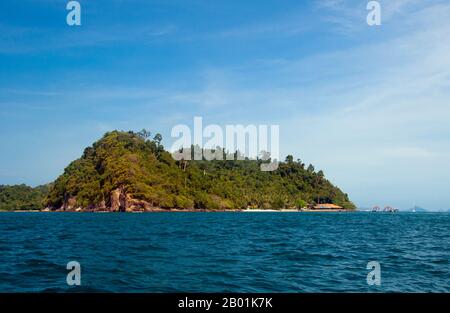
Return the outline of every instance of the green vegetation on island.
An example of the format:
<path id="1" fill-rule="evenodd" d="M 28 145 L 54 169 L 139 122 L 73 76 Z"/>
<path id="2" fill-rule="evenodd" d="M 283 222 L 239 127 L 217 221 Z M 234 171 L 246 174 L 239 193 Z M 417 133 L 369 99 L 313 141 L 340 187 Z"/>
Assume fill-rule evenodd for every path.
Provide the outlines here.
<path id="1" fill-rule="evenodd" d="M 39 186 L 34 188 L 21 184 L 23 185 L 6 186 L 8 185 L 0 185 L 0 211 L 21 210 L 29 210 L 38 209 L 42 208 L 45 204 L 44 200 L 46 199 L 50 186 L 48 185 Z"/>
<path id="2" fill-rule="evenodd" d="M 348 209 L 355 209 L 348 196 L 326 179 L 322 171 L 316 171 L 312 165 L 306 167 L 300 160 L 294 161 L 293 156 L 288 156 L 285 161 L 280 163 L 278 170 L 271 172 L 260 171 L 261 160 L 225 160 L 175 161 L 169 152 L 165 151 L 161 143 L 162 137 L 157 133 L 151 141 L 150 133 L 144 130 L 140 132 L 111 131 L 107 133 L 90 147 L 86 148 L 82 156 L 71 163 L 50 187 L 40 208 L 46 207 L 52 210 L 133 211 L 147 211 L 176 209 L 181 210 L 235 210 L 251 208 L 276 209 L 303 208 L 316 203 L 333 203 Z M 43 198 L 36 197 L 36 201 Z"/>

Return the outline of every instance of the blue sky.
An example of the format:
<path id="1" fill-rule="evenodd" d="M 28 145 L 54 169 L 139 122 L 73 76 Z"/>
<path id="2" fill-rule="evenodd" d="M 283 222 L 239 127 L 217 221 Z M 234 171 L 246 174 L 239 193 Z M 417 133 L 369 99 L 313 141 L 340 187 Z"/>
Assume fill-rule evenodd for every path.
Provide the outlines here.
<path id="1" fill-rule="evenodd" d="M 80 156 L 83 149 L 111 129 L 136 130 L 145 128 L 162 133 L 166 147 L 171 146 L 170 129 L 177 124 L 191 124 L 194 116 L 202 116 L 205 124 L 280 124 L 281 155 L 292 154 L 324 171 L 328 178 L 347 192 L 360 207 L 391 205 L 405 210 L 416 204 L 433 210 L 450 209 L 450 2 L 442 0 L 381 0 L 382 26 L 370 28 L 366 23 L 366 1 L 325 0 L 321 1 L 113 1 L 81 0 L 82 14 L 80 27 L 67 27 L 65 0 L 8 0 L 0 2 L 0 156 L 0 184 L 25 183 L 35 185 L 53 181 L 70 161 Z"/>

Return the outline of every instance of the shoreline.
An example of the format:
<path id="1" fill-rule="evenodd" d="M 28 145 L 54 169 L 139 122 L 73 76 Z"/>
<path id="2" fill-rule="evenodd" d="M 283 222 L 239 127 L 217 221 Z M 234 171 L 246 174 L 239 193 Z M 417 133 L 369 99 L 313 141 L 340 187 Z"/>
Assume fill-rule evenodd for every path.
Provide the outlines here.
<path id="1" fill-rule="evenodd" d="M 231 212 L 254 213 L 315 213 L 313 212 L 322 213 L 326 212 L 329 213 L 362 212 L 357 210 L 335 210 L 325 209 L 307 210 L 285 209 L 276 210 L 272 209 L 248 209 L 240 210 L 242 209 L 230 210 L 190 210 L 172 209 L 168 210 L 160 209 L 152 209 L 154 210 L 140 211 L 127 211 L 89 210 L 0 210 L 0 213 L 159 213 L 163 212 L 172 213 L 170 212 L 179 213 L 196 213 L 207 212 L 211 213 L 218 212 Z"/>

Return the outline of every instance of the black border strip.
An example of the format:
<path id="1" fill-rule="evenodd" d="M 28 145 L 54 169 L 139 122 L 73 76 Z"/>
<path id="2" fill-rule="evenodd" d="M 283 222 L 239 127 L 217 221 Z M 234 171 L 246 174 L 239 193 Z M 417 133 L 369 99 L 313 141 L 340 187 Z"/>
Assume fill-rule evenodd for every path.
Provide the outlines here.
<path id="1" fill-rule="evenodd" d="M 242 293 L 163 293 L 159 294 L 151 293 L 128 293 L 122 294 L 102 293 L 12 293 L 7 294 L 3 293 L 0 297 L 1 306 L 7 305 L 19 310 L 23 306 L 50 310 L 83 309 L 97 307 L 104 309 L 120 309 L 128 311 L 132 308 L 140 308 L 144 311 L 152 311 L 156 309 L 161 309 L 179 312 L 283 312 L 292 311 L 299 312 L 306 308 L 322 309 L 320 308 L 353 310 L 361 312 L 367 310 L 384 310 L 394 305 L 403 308 L 420 308 L 429 309 L 450 306 L 450 293 L 442 294 L 376 293 L 366 294 L 342 293 L 344 294 L 328 293 L 287 294 L 261 293 L 246 294 Z M 211 306 L 208 311 L 203 307 L 187 308 L 179 305 L 186 303 L 185 299 L 192 300 L 211 300 Z M 228 307 L 224 307 L 225 299 L 245 299 L 238 302 L 244 305 L 240 308 L 237 301 L 228 300 Z M 199 305 L 206 302 L 198 301 Z M 232 303 L 237 303 L 234 307 Z"/>

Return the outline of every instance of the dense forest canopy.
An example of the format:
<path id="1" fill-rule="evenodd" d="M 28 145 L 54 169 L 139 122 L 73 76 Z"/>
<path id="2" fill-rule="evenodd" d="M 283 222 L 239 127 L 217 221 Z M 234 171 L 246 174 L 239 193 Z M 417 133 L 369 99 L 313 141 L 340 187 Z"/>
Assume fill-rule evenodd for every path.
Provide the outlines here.
<path id="1" fill-rule="evenodd" d="M 39 209 L 44 205 L 44 201 L 48 193 L 49 187 L 48 185 L 40 186 L 33 188 L 23 184 L 21 185 L 8 186 L 6 185 L 0 185 L 0 210 L 26 210 Z"/>
<path id="2" fill-rule="evenodd" d="M 275 172 L 262 172 L 259 166 L 263 160 L 235 160 L 191 161 L 185 160 L 175 161 L 169 152 L 165 151 L 161 143 L 162 137 L 158 133 L 151 139 L 151 134 L 147 131 L 136 132 L 111 131 L 107 133 L 90 147 L 86 148 L 81 158 L 72 162 L 49 188 L 45 198 L 27 195 L 23 198 L 41 201 L 41 205 L 35 207 L 48 207 L 52 209 L 71 210 L 75 209 L 124 211 L 147 210 L 155 208 L 164 209 L 205 209 L 212 210 L 258 208 L 269 209 L 302 208 L 315 203 L 333 203 L 348 209 L 355 209 L 346 194 L 327 180 L 322 171 L 316 171 L 312 165 L 307 166 L 289 155 Z M 32 194 L 34 189 L 23 186 Z M 24 201 L 25 207 L 32 203 Z"/>

